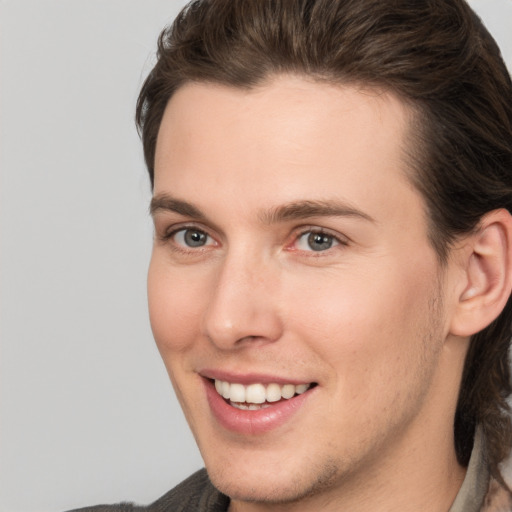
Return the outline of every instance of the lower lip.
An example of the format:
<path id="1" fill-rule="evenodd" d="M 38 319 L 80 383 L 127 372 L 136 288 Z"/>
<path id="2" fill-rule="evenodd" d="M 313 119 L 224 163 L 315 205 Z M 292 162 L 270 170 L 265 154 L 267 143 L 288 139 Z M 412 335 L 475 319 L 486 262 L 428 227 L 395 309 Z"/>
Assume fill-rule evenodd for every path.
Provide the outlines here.
<path id="1" fill-rule="evenodd" d="M 213 382 L 207 379 L 203 379 L 205 385 L 208 403 L 213 414 L 216 419 L 225 429 L 245 435 L 256 435 L 265 433 L 275 429 L 285 424 L 303 405 L 315 388 L 312 388 L 304 393 L 289 399 L 276 402 L 269 406 L 255 411 L 238 409 L 227 403 L 223 397 L 219 395 L 215 389 Z"/>

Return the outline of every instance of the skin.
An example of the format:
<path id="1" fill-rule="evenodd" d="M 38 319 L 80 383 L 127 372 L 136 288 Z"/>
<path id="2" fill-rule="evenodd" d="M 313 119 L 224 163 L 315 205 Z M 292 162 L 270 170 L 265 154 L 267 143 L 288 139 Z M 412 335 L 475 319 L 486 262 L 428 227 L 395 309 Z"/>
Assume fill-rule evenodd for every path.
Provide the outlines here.
<path id="1" fill-rule="evenodd" d="M 163 118 L 156 147 L 154 201 L 155 240 L 148 281 L 150 315 L 154 337 L 214 485 L 232 498 L 230 511 L 284 510 L 417 511 L 448 511 L 465 473 L 456 461 L 453 445 L 453 418 L 468 337 L 452 335 L 450 328 L 458 299 L 465 285 L 460 260 L 452 256 L 442 268 L 428 239 L 424 201 L 408 180 L 404 152 L 411 113 L 401 101 L 387 92 L 314 82 L 301 77 L 279 76 L 250 91 L 209 84 L 186 84 L 171 98 Z M 251 436 L 225 430 L 215 419 L 206 400 L 201 373 L 206 367 L 239 373 L 264 373 L 318 385 L 291 420 L 267 433 Z M 276 215 L 284 206 L 307 201 L 344 207 L 344 215 L 320 209 L 293 215 Z M 307 243 L 307 233 L 321 230 L 333 246 L 316 252 Z M 204 245 L 190 248 L 183 237 L 186 229 L 204 232 Z M 187 202 L 200 212 L 169 209 L 169 198 Z"/>

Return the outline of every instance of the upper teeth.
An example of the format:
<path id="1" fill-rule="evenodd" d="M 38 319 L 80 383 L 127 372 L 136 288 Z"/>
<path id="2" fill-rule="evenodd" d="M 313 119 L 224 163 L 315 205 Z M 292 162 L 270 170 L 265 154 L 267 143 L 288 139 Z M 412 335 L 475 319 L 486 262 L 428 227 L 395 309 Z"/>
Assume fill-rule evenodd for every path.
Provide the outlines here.
<path id="1" fill-rule="evenodd" d="M 261 404 L 265 402 L 275 402 L 283 398 L 287 399 L 291 398 L 296 394 L 303 394 L 310 386 L 310 384 L 303 384 L 297 385 L 289 384 L 281 385 L 274 383 L 265 385 L 259 383 L 251 384 L 247 386 L 237 383 L 231 383 L 215 379 L 215 387 L 217 391 L 223 398 L 231 400 L 233 402 L 245 402 L 257 404 Z"/>

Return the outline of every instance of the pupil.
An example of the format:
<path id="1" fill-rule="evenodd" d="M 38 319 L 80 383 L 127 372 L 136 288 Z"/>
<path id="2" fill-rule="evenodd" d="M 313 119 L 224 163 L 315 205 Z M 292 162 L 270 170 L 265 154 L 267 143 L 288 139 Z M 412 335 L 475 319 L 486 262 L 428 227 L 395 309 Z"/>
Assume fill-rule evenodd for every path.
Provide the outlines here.
<path id="1" fill-rule="evenodd" d="M 325 250 L 329 249 L 332 245 L 333 241 L 331 236 L 326 234 L 318 233 L 311 233 L 308 238 L 308 244 L 312 250 L 317 251 Z"/>
<path id="2" fill-rule="evenodd" d="M 206 241 L 206 237 L 205 233 L 198 231 L 187 230 L 185 234 L 185 240 L 187 244 L 188 245 L 192 247 L 196 247 L 204 245 L 205 241 Z"/>

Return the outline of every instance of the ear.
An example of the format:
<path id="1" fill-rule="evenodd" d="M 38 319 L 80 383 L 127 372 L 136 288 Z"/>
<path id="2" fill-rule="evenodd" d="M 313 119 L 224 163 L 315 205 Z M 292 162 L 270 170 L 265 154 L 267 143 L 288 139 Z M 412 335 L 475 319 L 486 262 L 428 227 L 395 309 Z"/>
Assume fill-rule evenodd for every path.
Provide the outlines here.
<path id="1" fill-rule="evenodd" d="M 463 258 L 464 280 L 457 298 L 457 303 L 451 319 L 451 327 L 450 332 L 455 335 L 467 337 L 477 333 L 486 327 L 499 316 L 506 304 L 512 289 L 512 216 L 506 209 L 499 209 L 488 213 L 481 219 L 476 232 L 464 239 Z"/>

